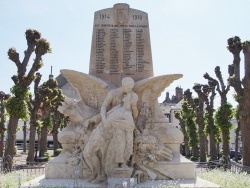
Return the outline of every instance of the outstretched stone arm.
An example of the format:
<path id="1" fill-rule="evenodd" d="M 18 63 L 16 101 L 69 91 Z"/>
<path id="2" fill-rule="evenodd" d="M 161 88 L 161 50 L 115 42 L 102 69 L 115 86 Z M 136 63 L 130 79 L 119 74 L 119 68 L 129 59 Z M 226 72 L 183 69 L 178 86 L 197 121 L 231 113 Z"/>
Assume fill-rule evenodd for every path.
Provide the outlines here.
<path id="1" fill-rule="evenodd" d="M 138 97 L 135 93 L 134 97 L 135 97 L 134 103 L 133 101 L 131 105 L 132 110 L 133 118 L 136 118 L 138 115 L 138 110 L 137 105 Z"/>
<path id="2" fill-rule="evenodd" d="M 113 95 L 112 97 L 112 92 L 113 91 L 109 92 L 104 101 L 101 107 L 101 118 L 104 126 L 107 126 L 107 112 L 110 105 L 112 101 Z"/>

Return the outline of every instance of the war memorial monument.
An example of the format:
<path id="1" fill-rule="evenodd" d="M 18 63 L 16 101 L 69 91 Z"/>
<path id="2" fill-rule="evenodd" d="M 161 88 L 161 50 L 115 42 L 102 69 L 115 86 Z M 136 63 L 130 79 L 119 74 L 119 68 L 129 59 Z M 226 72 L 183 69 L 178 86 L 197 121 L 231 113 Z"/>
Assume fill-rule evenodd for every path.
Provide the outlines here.
<path id="1" fill-rule="evenodd" d="M 77 177 L 89 183 L 89 185 L 106 184 L 111 180 L 128 179 L 141 183 L 148 180 L 195 179 L 195 164 L 180 155 L 179 147 L 183 140 L 183 136 L 180 130 L 170 124 L 162 112 L 158 104 L 158 97 L 172 82 L 182 77 L 182 74 L 171 74 L 154 77 L 149 28 L 148 14 L 142 11 L 130 8 L 128 4 L 116 4 L 112 7 L 95 12 L 89 68 L 88 74 L 72 70 L 61 70 L 61 74 L 68 82 L 62 89 L 67 98 L 58 111 L 69 116 L 70 122 L 59 134 L 58 138 L 63 148 L 61 154 L 50 161 L 45 168 L 45 179 L 73 179 Z"/>

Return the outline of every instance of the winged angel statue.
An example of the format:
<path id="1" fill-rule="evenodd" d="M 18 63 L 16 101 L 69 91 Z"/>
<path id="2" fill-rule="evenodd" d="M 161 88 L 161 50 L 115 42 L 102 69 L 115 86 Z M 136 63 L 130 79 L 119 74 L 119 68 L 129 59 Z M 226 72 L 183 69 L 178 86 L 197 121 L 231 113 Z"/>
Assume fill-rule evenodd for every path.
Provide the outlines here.
<path id="1" fill-rule="evenodd" d="M 173 151 L 167 147 L 167 143 L 171 143 L 174 140 L 182 140 L 181 134 L 166 138 L 163 133 L 171 132 L 167 135 L 171 135 L 172 128 L 169 125 L 158 104 L 158 97 L 173 81 L 182 77 L 181 73 L 148 78 L 135 82 L 131 77 L 126 77 L 122 79 L 121 87 L 117 88 L 94 76 L 71 70 L 61 70 L 62 75 L 77 91 L 81 99 L 78 101 L 72 98 L 68 98 L 58 110 L 69 116 L 70 122 L 68 126 L 59 134 L 59 140 L 63 145 L 63 152 L 59 155 L 63 156 L 74 165 L 82 163 L 84 167 L 83 178 L 92 183 L 100 183 L 113 175 L 117 170 L 122 169 L 126 170 L 131 169 L 130 177 L 142 175 L 147 176 L 152 179 L 163 177 L 171 178 L 173 176 L 166 172 L 162 172 L 155 167 L 158 161 L 171 161 L 173 158 Z"/>

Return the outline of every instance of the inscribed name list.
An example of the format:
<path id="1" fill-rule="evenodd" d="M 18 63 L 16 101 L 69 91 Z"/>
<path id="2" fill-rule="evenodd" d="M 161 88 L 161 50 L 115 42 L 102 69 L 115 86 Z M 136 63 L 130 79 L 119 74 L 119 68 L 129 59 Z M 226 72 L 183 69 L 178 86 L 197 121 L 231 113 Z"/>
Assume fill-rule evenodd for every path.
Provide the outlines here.
<path id="1" fill-rule="evenodd" d="M 136 81 L 153 76 L 153 70 L 151 48 L 147 13 L 137 10 L 129 8 L 129 5 L 125 4 L 115 4 L 113 8 L 104 9 L 96 12 L 95 13 L 93 29 L 91 53 L 89 70 L 89 74 L 94 75 L 118 87 L 120 85 L 122 78 L 129 76 L 133 78 Z"/>

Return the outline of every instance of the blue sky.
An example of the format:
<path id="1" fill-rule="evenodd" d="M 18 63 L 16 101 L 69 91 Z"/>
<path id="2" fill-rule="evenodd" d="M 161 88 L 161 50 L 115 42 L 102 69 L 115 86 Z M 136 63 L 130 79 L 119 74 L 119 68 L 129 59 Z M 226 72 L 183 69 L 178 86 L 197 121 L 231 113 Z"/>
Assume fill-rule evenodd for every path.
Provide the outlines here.
<path id="1" fill-rule="evenodd" d="M 62 69 L 70 69 L 88 73 L 94 13 L 95 11 L 111 7 L 117 3 L 128 3 L 131 8 L 138 9 L 148 13 L 149 19 L 150 34 L 154 71 L 155 76 L 179 73 L 184 74 L 183 78 L 173 83 L 166 91 L 170 91 L 170 95 L 174 94 L 175 87 L 180 86 L 184 89 L 191 88 L 194 83 L 207 83 L 202 74 L 207 72 L 214 77 L 214 69 L 218 64 L 221 68 L 224 79 L 226 80 L 228 76 L 227 69 L 228 65 L 232 63 L 232 54 L 226 49 L 227 43 L 227 39 L 236 35 L 240 37 L 243 41 L 250 40 L 250 13 L 249 9 L 250 5 L 250 1 L 246 0 L 239 1 L 235 0 L 160 0 L 150 1 L 152 0 L 126 0 L 122 1 L 104 0 L 89 1 L 77 0 L 38 0 L 34 1 L 30 0 L 0 0 L 0 24 L 0 90 L 9 93 L 9 89 L 14 85 L 10 77 L 16 73 L 16 65 L 8 59 L 7 52 L 10 47 L 15 47 L 23 59 L 23 53 L 27 46 L 24 34 L 28 28 L 36 29 L 41 32 L 43 37 L 50 41 L 52 49 L 52 54 L 45 55 L 43 59 L 44 65 L 40 71 L 43 76 L 41 81 L 46 81 L 50 72 L 50 67 L 53 66 L 53 73 L 56 77 Z M 162 102 L 165 96 L 164 92 L 158 101 Z M 232 87 L 230 94 L 235 93 Z"/>

